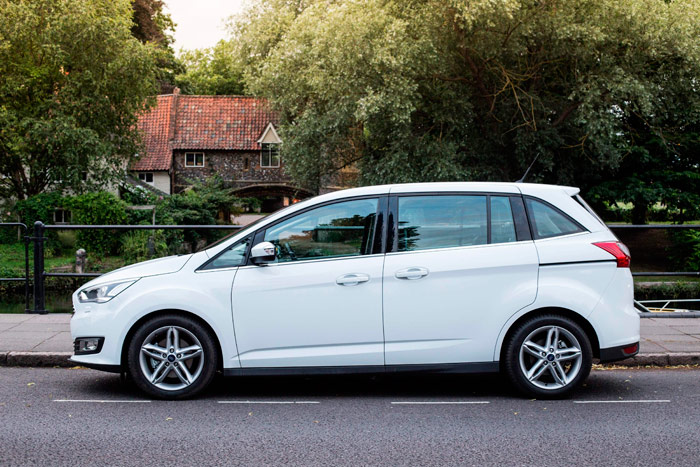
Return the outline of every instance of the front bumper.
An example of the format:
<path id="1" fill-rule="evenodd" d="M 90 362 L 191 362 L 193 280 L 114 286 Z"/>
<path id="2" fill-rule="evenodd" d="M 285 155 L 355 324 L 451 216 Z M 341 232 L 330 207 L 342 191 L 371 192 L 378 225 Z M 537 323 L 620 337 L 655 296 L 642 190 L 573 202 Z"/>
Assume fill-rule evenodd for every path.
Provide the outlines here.
<path id="1" fill-rule="evenodd" d="M 618 361 L 633 357 L 639 353 L 639 342 L 607 348 L 600 348 L 600 362 L 603 363 Z"/>

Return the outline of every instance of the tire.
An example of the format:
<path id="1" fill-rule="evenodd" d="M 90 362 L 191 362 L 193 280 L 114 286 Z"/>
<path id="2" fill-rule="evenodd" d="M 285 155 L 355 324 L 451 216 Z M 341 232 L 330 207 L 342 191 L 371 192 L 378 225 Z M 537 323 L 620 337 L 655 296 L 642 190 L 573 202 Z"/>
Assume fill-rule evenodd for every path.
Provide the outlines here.
<path id="1" fill-rule="evenodd" d="M 553 399 L 566 397 L 583 383 L 589 375 L 592 364 L 592 351 L 590 342 L 586 334 L 580 326 L 570 319 L 559 315 L 544 315 L 529 320 L 519 325 L 506 344 L 504 355 L 504 369 L 510 380 L 518 390 L 530 396 L 545 399 Z"/>
<path id="2" fill-rule="evenodd" d="M 172 400 L 190 398 L 198 394 L 208 386 L 214 377 L 219 364 L 219 352 L 211 333 L 200 323 L 186 316 L 173 314 L 156 317 L 143 323 L 136 331 L 129 342 L 127 365 L 129 374 L 139 389 L 156 398 Z"/>

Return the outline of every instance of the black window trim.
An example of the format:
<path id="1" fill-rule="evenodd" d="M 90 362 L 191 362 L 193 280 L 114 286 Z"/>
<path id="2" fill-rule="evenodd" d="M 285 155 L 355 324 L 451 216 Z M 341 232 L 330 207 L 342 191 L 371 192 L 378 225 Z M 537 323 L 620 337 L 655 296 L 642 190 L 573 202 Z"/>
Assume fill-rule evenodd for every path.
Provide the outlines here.
<path id="1" fill-rule="evenodd" d="M 581 233 L 590 232 L 588 229 L 569 215 L 543 199 L 528 195 L 524 195 L 523 198 L 531 233 L 534 240 L 546 239 L 559 237 Z M 570 221 L 580 229 L 581 231 L 562 234 L 558 234 L 545 236 L 541 236 L 537 234 L 534 217 L 527 202 L 528 199 L 534 201 L 539 202 L 549 207 Z"/>
<path id="2" fill-rule="evenodd" d="M 303 209 L 296 211 L 258 229 L 253 234 L 253 239 L 246 252 L 246 261 L 242 266 L 259 266 L 254 264 L 250 259 L 250 251 L 253 246 L 264 241 L 265 232 L 269 229 L 291 218 L 317 208 L 349 201 L 368 199 L 377 199 L 377 209 L 376 213 L 377 221 L 372 235 L 374 240 L 371 253 L 357 256 L 343 256 L 328 258 L 319 257 L 314 259 L 321 260 L 339 260 L 386 253 L 386 246 L 384 239 L 386 236 L 386 228 L 378 222 L 386 216 L 388 194 L 382 193 L 383 194 L 366 195 L 349 197 L 331 200 L 321 203 L 314 204 Z M 379 240 L 379 251 L 377 251 L 377 240 Z M 299 262 L 289 262 L 284 264 L 296 264 Z"/>
<path id="3" fill-rule="evenodd" d="M 252 245 L 252 243 L 249 243 L 244 254 L 243 260 L 240 265 L 236 266 L 226 266 L 224 267 L 207 269 L 207 266 L 223 255 L 241 242 L 245 241 L 254 237 L 255 233 L 251 233 L 243 237 L 239 240 L 230 245 L 229 247 L 224 249 L 213 257 L 208 260 L 197 268 L 194 272 L 207 271 L 213 271 L 226 270 L 241 267 L 248 263 L 249 256 Z"/>
<path id="4" fill-rule="evenodd" d="M 418 192 L 390 193 L 389 198 L 388 222 L 391 226 L 387 236 L 387 246 L 386 253 L 407 253 L 411 251 L 398 251 L 398 197 L 405 197 L 449 196 L 486 196 L 487 224 L 487 243 L 473 246 L 494 245 L 506 245 L 513 242 L 508 242 L 492 243 L 491 228 L 491 196 L 511 198 L 511 212 L 516 232 L 516 242 L 532 240 L 532 233 L 529 238 L 521 238 L 521 232 L 524 226 L 515 216 L 512 207 L 512 198 L 524 198 L 521 194 L 502 192 L 477 192 L 455 191 L 444 191 L 439 192 Z M 525 207 L 526 203 L 522 200 L 523 208 L 526 211 Z M 531 231 L 528 224 L 527 231 Z M 424 251 L 422 250 L 410 250 L 413 251 Z M 445 249 L 443 248 L 433 248 L 436 249 Z"/>

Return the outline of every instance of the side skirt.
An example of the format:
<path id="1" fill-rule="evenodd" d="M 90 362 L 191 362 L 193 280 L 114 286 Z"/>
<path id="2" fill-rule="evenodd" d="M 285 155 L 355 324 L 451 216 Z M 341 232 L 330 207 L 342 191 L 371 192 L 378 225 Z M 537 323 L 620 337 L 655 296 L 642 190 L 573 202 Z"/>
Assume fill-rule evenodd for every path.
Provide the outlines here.
<path id="1" fill-rule="evenodd" d="M 224 376 L 267 376 L 290 375 L 332 375 L 355 374 L 400 373 L 432 373 L 455 374 L 484 373 L 493 373 L 499 371 L 499 362 L 476 362 L 474 363 L 434 364 L 371 366 L 349 366 L 327 367 L 320 366 L 302 367 L 280 367 L 266 368 L 262 367 L 252 368 L 225 368 L 223 372 Z"/>

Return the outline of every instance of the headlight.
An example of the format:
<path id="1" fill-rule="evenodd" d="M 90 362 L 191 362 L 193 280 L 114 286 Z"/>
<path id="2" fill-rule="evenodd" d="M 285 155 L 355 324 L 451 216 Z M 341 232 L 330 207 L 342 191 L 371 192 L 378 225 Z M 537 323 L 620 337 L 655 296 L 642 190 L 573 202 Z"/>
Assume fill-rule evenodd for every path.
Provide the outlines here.
<path id="1" fill-rule="evenodd" d="M 137 281 L 138 279 L 131 280 L 108 283 L 89 287 L 84 289 L 79 292 L 78 296 L 80 303 L 92 302 L 103 303 L 109 301 Z"/>

